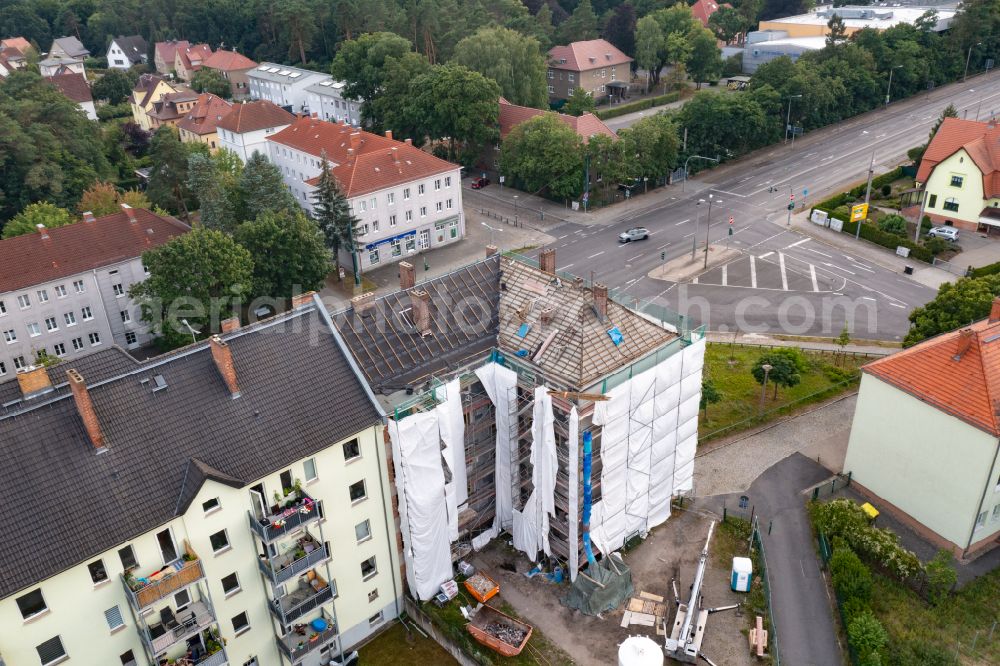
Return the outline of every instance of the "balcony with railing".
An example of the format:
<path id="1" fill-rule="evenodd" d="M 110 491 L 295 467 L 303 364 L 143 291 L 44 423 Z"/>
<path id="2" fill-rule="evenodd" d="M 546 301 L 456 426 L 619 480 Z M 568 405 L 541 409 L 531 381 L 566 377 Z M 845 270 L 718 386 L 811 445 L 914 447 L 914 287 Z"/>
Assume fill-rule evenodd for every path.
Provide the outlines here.
<path id="1" fill-rule="evenodd" d="M 273 615 L 284 625 L 289 624 L 323 605 L 333 600 L 333 591 L 330 585 L 315 571 L 309 571 L 306 575 L 300 578 L 296 589 L 287 591 L 285 595 L 269 601 L 269 607 Z"/>
<path id="2" fill-rule="evenodd" d="M 274 584 L 281 584 L 312 569 L 330 557 L 328 544 L 321 543 L 308 534 L 299 538 L 295 545 L 282 554 L 273 557 L 259 556 L 259 567 L 263 574 Z"/>
<path id="3" fill-rule="evenodd" d="M 158 624 L 146 626 L 143 636 L 151 652 L 158 657 L 166 653 L 183 641 L 188 641 L 218 622 L 210 605 L 203 600 L 199 600 L 192 603 L 175 614 L 172 608 L 166 607 L 160 610 Z"/>
<path id="4" fill-rule="evenodd" d="M 146 576 L 136 576 L 130 571 L 122 575 L 127 597 L 134 608 L 140 611 L 169 596 L 204 579 L 205 575 L 201 560 L 190 548 L 186 548 L 184 558 Z"/>
<path id="5" fill-rule="evenodd" d="M 302 662 L 306 656 L 336 640 L 338 635 L 336 624 L 326 611 L 322 611 L 315 619 L 305 623 L 293 625 L 292 630 L 286 634 L 276 638 L 278 648 L 293 666 Z"/>
<path id="6" fill-rule="evenodd" d="M 291 493 L 271 508 L 271 512 L 265 518 L 258 518 L 250 512 L 249 519 L 251 528 L 263 542 L 270 543 L 292 533 L 304 526 L 320 518 L 319 503 L 303 491 L 299 490 Z"/>

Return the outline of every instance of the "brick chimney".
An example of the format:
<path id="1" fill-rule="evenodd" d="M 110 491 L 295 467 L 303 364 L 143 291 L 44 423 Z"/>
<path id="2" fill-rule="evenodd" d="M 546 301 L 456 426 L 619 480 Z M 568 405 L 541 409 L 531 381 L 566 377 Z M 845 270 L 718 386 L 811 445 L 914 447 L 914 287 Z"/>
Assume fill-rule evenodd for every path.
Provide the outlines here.
<path id="1" fill-rule="evenodd" d="M 351 299 L 351 306 L 356 315 L 363 316 L 373 310 L 375 305 L 375 292 L 366 292 Z"/>
<path id="2" fill-rule="evenodd" d="M 131 206 L 125 203 L 120 204 L 122 209 L 126 214 L 131 224 L 137 224 L 137 219 L 135 211 Z"/>
<path id="3" fill-rule="evenodd" d="M 555 274 L 555 249 L 550 248 L 542 250 L 539 256 L 539 268 L 544 272 L 550 274 Z"/>
<path id="4" fill-rule="evenodd" d="M 312 119 L 318 119 L 318 112 L 313 111 L 310 115 Z"/>
<path id="5" fill-rule="evenodd" d="M 91 211 L 86 211 L 82 213 L 83 221 L 86 223 L 92 223 L 95 221 L 95 217 Z"/>
<path id="6" fill-rule="evenodd" d="M 317 293 L 314 291 L 309 291 L 302 294 L 292 296 L 291 301 L 291 309 L 296 309 L 312 303 L 313 301 L 313 296 Z"/>
<path id="7" fill-rule="evenodd" d="M 542 310 L 540 314 L 540 320 L 543 325 L 547 325 L 551 323 L 554 316 L 555 309 L 554 307 L 550 307 Z"/>
<path id="8" fill-rule="evenodd" d="M 392 140 L 393 138 L 393 134 L 391 130 L 386 130 L 385 133 L 385 137 L 388 139 Z"/>
<path id="9" fill-rule="evenodd" d="M 224 320 L 220 323 L 221 333 L 228 333 L 239 329 L 241 325 L 240 318 L 237 316 L 235 316 Z"/>
<path id="10" fill-rule="evenodd" d="M 240 393 L 231 351 L 227 343 L 222 340 L 218 335 L 210 337 L 210 346 L 213 360 L 217 368 L 233 398 L 238 398 Z"/>
<path id="11" fill-rule="evenodd" d="M 399 271 L 400 289 L 405 290 L 409 289 L 415 286 L 415 271 L 414 267 L 410 262 L 402 261 L 398 263 Z"/>
<path id="12" fill-rule="evenodd" d="M 44 224 L 39 223 L 35 225 L 38 232 L 40 236 L 43 240 L 49 239 L 49 234 L 48 236 L 47 230 Z"/>
<path id="13" fill-rule="evenodd" d="M 1000 295 L 992 300 L 991 310 L 989 318 L 989 323 L 995 323 L 1000 321 Z"/>
<path id="14" fill-rule="evenodd" d="M 99 421 L 85 382 L 82 376 L 74 369 L 68 369 L 67 377 L 78 413 L 90 440 L 97 453 L 101 453 L 107 450 Z"/>
<path id="15" fill-rule="evenodd" d="M 497 246 L 493 245 L 487 245 L 486 248 L 485 256 L 488 257 L 498 254 L 499 251 Z"/>
<path id="16" fill-rule="evenodd" d="M 398 147 L 393 146 L 391 150 L 391 155 L 393 159 L 395 165 L 399 166 L 400 162 L 398 151 Z"/>
<path id="17" fill-rule="evenodd" d="M 406 138 L 405 140 L 405 144 L 409 146 L 412 146 L 412 138 Z"/>
<path id="18" fill-rule="evenodd" d="M 350 135 L 350 148 L 356 152 L 357 152 L 361 145 L 361 141 L 362 137 L 360 132 L 352 132 Z"/>
<path id="19" fill-rule="evenodd" d="M 51 382 L 46 369 L 44 366 L 30 366 L 24 370 L 17 373 L 18 384 L 23 397 L 27 399 L 46 393 L 52 390 Z"/>
<path id="20" fill-rule="evenodd" d="M 974 333 L 971 329 L 967 328 L 960 331 L 958 338 L 958 345 L 956 353 L 953 357 L 953 361 L 960 361 L 971 346 L 974 339 Z"/>
<path id="21" fill-rule="evenodd" d="M 598 316 L 601 321 L 605 320 L 607 316 L 608 294 L 608 288 L 605 286 L 594 282 L 593 289 L 593 307 Z"/>
<path id="22" fill-rule="evenodd" d="M 420 335 L 425 337 L 432 334 L 431 325 L 430 302 L 430 297 L 429 292 L 422 290 L 414 290 L 410 292 L 411 313 L 415 327 Z"/>

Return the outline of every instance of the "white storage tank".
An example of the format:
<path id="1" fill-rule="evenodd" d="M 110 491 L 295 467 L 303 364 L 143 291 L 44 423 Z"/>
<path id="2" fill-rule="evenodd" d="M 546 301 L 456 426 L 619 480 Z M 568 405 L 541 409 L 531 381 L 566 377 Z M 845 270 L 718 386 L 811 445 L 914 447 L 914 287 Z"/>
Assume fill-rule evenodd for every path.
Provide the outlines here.
<path id="1" fill-rule="evenodd" d="M 648 637 L 640 636 L 631 636 L 620 644 L 618 656 L 618 666 L 662 666 L 664 662 L 664 653 L 660 645 Z"/>
<path id="2" fill-rule="evenodd" d="M 749 592 L 752 579 L 753 568 L 752 559 L 743 557 L 734 557 L 732 566 L 731 577 L 731 589 L 738 592 Z"/>

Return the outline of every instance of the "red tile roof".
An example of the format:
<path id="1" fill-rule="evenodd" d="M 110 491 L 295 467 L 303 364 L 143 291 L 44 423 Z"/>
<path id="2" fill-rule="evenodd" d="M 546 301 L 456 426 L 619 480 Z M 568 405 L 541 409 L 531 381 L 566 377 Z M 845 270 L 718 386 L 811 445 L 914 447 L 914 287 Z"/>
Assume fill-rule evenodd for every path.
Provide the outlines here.
<path id="1" fill-rule="evenodd" d="M 985 319 L 959 330 L 943 334 L 907 349 L 865 365 L 864 371 L 945 412 L 995 436 L 1000 436 L 1000 331 L 1000 321 Z M 1000 310 L 996 302 L 993 308 Z"/>
<path id="2" fill-rule="evenodd" d="M 510 104 L 505 98 L 500 98 L 500 111 L 499 115 L 500 137 L 504 139 L 513 128 L 531 118 L 548 112 L 538 109 Z M 617 140 L 617 135 L 592 113 L 588 113 L 578 117 L 565 114 L 557 113 L 556 116 L 560 121 L 569 126 L 586 141 L 595 134 L 604 134 Z"/>
<path id="3" fill-rule="evenodd" d="M 945 118 L 934 137 L 929 144 L 921 160 L 916 179 L 919 183 L 926 183 L 937 164 L 951 156 L 960 149 L 965 149 L 982 174 L 984 198 L 1000 196 L 1000 128 L 995 123 L 971 121 L 957 118 Z"/>
<path id="4" fill-rule="evenodd" d="M 581 72 L 606 67 L 631 63 L 632 59 L 604 39 L 574 42 L 566 46 L 556 46 L 548 51 L 549 62 L 552 67 L 559 69 Z"/>
<path id="5" fill-rule="evenodd" d="M 184 115 L 177 110 L 177 102 L 192 101 L 198 99 L 198 94 L 192 90 L 187 88 L 183 88 L 175 92 L 166 94 L 160 97 L 160 99 L 153 102 L 153 109 L 147 113 L 151 116 L 161 121 L 167 121 L 172 120 Z"/>
<path id="6" fill-rule="evenodd" d="M 458 170 L 459 166 L 438 158 L 411 145 L 382 136 L 355 129 L 349 125 L 332 123 L 312 118 L 302 118 L 267 139 L 320 158 L 324 155 L 333 166 L 331 172 L 346 197 L 353 197 L 437 174 Z M 306 182 L 314 186 L 318 180 L 314 178 Z"/>
<path id="7" fill-rule="evenodd" d="M 79 104 L 93 101 L 91 90 L 83 74 L 73 73 L 53 75 L 45 78 L 62 92 L 69 99 Z"/>
<path id="8" fill-rule="evenodd" d="M 200 135 L 215 133 L 218 122 L 230 111 L 233 104 L 217 96 L 206 93 L 202 93 L 193 107 L 177 124 L 178 128 Z"/>
<path id="9" fill-rule="evenodd" d="M 146 73 L 140 76 L 132 91 L 131 101 L 142 107 L 146 106 L 159 83 L 166 80 L 158 75 Z"/>
<path id="10" fill-rule="evenodd" d="M 0 49 L 0 54 L 6 59 L 10 61 L 24 61 L 26 58 L 22 51 L 15 47 L 10 46 L 6 46 Z"/>
<path id="11" fill-rule="evenodd" d="M 155 48 L 156 54 L 166 63 L 173 68 L 177 49 L 187 49 L 190 45 L 189 41 L 185 40 L 169 40 L 171 41 L 155 42 Z"/>
<path id="12" fill-rule="evenodd" d="M 708 20 L 710 16 L 719 10 L 720 6 L 713 0 L 698 0 L 695 4 L 690 7 L 693 15 L 704 27 L 708 27 Z"/>
<path id="13" fill-rule="evenodd" d="M 0 40 L 0 47 L 5 48 L 13 48 L 23 55 L 25 54 L 27 50 L 32 48 L 29 41 L 22 37 L 13 37 Z"/>
<path id="14" fill-rule="evenodd" d="M 202 66 L 205 67 L 222 71 L 238 71 L 251 69 L 257 66 L 256 62 L 234 51 L 222 50 L 218 50 L 212 54 L 202 62 Z"/>
<path id="15" fill-rule="evenodd" d="M 267 100 L 259 100 L 234 104 L 228 113 L 217 123 L 217 127 L 236 133 L 243 133 L 290 124 L 295 121 L 296 116 Z"/>
<path id="16" fill-rule="evenodd" d="M 159 216 L 143 209 L 132 209 L 137 222 L 132 223 L 124 210 L 89 222 L 81 222 L 46 230 L 47 239 L 39 233 L 31 233 L 0 241 L 0 293 L 18 290 L 37 284 L 88 271 L 139 256 L 145 251 L 166 243 L 170 239 L 191 230 L 188 226 L 172 218 Z"/>
<path id="17" fill-rule="evenodd" d="M 203 63 L 212 53 L 211 48 L 206 44 L 202 43 L 188 46 L 187 48 L 178 48 L 176 51 L 176 57 L 180 59 L 185 69 L 189 71 L 195 71 L 201 67 Z"/>

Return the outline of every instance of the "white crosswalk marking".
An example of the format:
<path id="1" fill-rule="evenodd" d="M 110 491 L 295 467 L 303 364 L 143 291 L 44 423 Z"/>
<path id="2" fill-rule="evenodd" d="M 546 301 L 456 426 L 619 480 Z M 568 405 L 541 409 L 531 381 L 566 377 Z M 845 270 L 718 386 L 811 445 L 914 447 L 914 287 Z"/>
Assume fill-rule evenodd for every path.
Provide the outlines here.
<path id="1" fill-rule="evenodd" d="M 819 292 L 815 266 L 809 263 L 810 275 L 814 292 Z"/>
<path id="2" fill-rule="evenodd" d="M 805 243 L 811 240 L 812 239 L 807 237 L 803 239 L 789 245 L 784 248 L 785 250 L 796 247 Z"/>
<path id="3" fill-rule="evenodd" d="M 755 261 L 755 257 L 751 254 L 749 258 L 750 260 L 751 282 L 751 288 L 757 288 L 756 270 Z"/>
<path id="4" fill-rule="evenodd" d="M 727 286 L 727 274 L 728 264 L 723 264 L 721 271 L 721 278 L 722 286 Z"/>
<path id="5" fill-rule="evenodd" d="M 788 290 L 788 283 L 785 266 L 785 259 L 784 254 L 779 252 L 778 254 L 781 277 L 782 285 L 782 289 L 786 291 Z"/>

